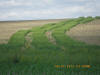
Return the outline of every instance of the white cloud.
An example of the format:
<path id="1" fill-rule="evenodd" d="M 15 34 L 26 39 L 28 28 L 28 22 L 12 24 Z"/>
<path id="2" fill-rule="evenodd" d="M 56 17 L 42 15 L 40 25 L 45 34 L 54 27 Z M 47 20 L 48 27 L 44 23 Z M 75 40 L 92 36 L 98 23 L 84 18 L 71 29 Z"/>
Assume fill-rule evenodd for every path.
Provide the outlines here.
<path id="1" fill-rule="evenodd" d="M 28 1 L 24 0 L 11 0 L 9 1 L 4 1 L 0 2 L 0 6 L 6 7 L 7 6 L 8 6 L 8 10 L 6 12 L 6 9 L 3 13 L 1 10 L 0 16 L 0 20 L 6 20 L 13 19 L 11 20 L 16 19 L 14 20 L 19 19 L 25 19 L 32 18 L 30 19 L 34 18 L 32 19 L 39 18 L 43 19 L 48 18 L 64 18 L 80 16 L 80 15 L 83 16 L 90 16 L 98 14 L 100 15 L 99 13 L 100 13 L 99 9 L 100 9 L 99 7 L 100 5 L 99 6 L 100 3 L 93 0 L 92 1 L 88 0 L 69 0 L 72 1 L 83 2 L 83 5 L 78 4 L 72 5 L 74 4 L 67 5 L 65 2 L 64 6 L 62 5 L 57 4 L 59 5 L 56 4 L 57 0 L 40 0 L 42 1 L 38 0 L 26 0 Z M 13 7 L 14 6 L 23 6 L 23 7 L 22 8 L 18 7 L 17 9 L 19 10 L 14 9 Z M 9 11 L 9 7 L 10 5 L 13 9 L 10 9 Z M 27 11 L 26 7 L 24 7 L 24 6 L 28 6 L 28 10 Z M 85 2 L 84 4 L 84 1 L 88 1 L 90 2 Z"/>
<path id="2" fill-rule="evenodd" d="M 11 0 L 9 1 L 4 1 L 0 2 L 0 6 L 4 6 L 2 7 L 7 6 L 19 6 L 22 5 L 20 6 L 26 5 L 24 6 L 32 5 L 32 3 L 30 2 L 24 2 L 15 0 Z"/>
<path id="3" fill-rule="evenodd" d="M 45 3 L 49 4 L 53 3 L 53 0 L 40 0 L 43 1 Z"/>
<path id="4" fill-rule="evenodd" d="M 6 7 L 11 6 L 29 6 L 36 5 L 41 6 L 48 5 L 53 3 L 53 0 L 9 0 L 5 1 L 1 1 L 0 4 L 1 7 Z M 6 5 L 7 6 L 5 6 L 5 5 Z"/>
<path id="5" fill-rule="evenodd" d="M 86 0 L 70 0 L 71 2 L 75 1 L 79 2 L 88 1 Z"/>
<path id="6" fill-rule="evenodd" d="M 35 10 L 25 11 L 26 10 L 22 11 L 24 10 L 20 11 L 11 11 L 4 14 L 6 15 L 2 16 L 2 14 L 0 15 L 2 19 L 4 16 L 5 20 L 7 18 L 15 17 L 16 18 L 20 18 L 24 17 L 22 18 L 27 17 L 31 17 L 35 18 L 39 17 L 42 18 L 46 18 L 51 17 L 51 16 L 56 18 L 58 15 L 59 18 L 64 15 L 66 17 L 70 16 L 71 18 L 71 14 L 72 15 L 76 13 L 88 13 L 94 11 L 90 8 L 89 8 L 82 6 L 76 6 L 72 7 L 68 7 L 60 8 L 61 9 L 57 8 L 48 9 L 38 10 L 33 11 Z M 87 10 L 86 11 L 86 9 L 87 9 Z M 22 13 L 21 14 L 21 12 L 22 12 Z M 57 16 L 56 17 L 56 15 L 57 15 Z"/>

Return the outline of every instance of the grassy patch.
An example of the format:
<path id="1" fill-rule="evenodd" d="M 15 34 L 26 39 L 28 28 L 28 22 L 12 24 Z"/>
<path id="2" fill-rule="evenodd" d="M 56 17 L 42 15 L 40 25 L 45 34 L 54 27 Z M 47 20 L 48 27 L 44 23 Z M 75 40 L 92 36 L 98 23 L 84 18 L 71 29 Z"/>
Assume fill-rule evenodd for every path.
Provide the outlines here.
<path id="1" fill-rule="evenodd" d="M 84 75 L 85 73 L 86 72 L 81 70 L 85 70 L 91 75 L 91 74 L 92 73 L 88 72 L 89 70 L 94 73 L 98 71 L 100 68 L 99 69 L 100 63 L 99 59 L 100 57 L 100 46 L 92 45 L 88 45 L 82 42 L 77 41 L 72 39 L 64 33 L 69 30 L 73 27 L 79 24 L 82 24 L 87 23 L 95 19 L 91 17 L 83 18 L 85 17 L 81 17 L 79 18 L 73 19 L 66 21 L 61 22 L 59 23 L 55 23 L 47 24 L 41 27 L 36 27 L 29 30 L 23 30 L 19 31 L 12 36 L 8 43 L 9 44 L 0 45 L 0 71 L 2 72 L 19 73 L 19 72 L 25 75 L 31 74 L 35 74 L 36 75 L 39 73 L 39 75 L 43 75 L 44 73 L 47 75 L 55 75 L 55 74 L 59 75 L 66 74 L 70 75 L 73 71 L 74 75 L 75 73 L 78 74 L 79 72 Z M 88 69 L 83 69 L 79 68 L 73 69 L 60 68 L 55 68 L 54 65 L 67 65 L 69 64 L 76 64 L 85 65 L 87 64 L 92 65 L 92 68 Z M 48 39 L 45 34 L 48 31 L 53 31 L 52 36 L 56 39 L 57 45 L 52 44 Z M 30 32 L 32 32 L 31 36 L 30 36 L 32 40 L 30 48 L 26 48 L 25 45 L 25 36 Z M 60 47 L 64 47 L 65 48 L 64 50 Z M 25 47 L 24 49 L 22 48 Z"/>

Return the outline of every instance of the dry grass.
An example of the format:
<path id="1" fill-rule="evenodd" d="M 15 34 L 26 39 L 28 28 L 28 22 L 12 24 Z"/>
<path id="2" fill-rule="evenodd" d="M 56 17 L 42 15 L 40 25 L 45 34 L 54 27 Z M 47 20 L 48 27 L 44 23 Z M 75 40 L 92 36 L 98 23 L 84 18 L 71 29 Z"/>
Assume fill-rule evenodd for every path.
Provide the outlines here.
<path id="1" fill-rule="evenodd" d="M 75 27 L 74 27 L 67 32 L 67 36 L 68 35 L 74 39 L 77 40 L 84 42 L 88 44 L 91 44 L 100 45 L 100 20 L 95 20 L 86 24 L 82 24 L 78 25 Z"/>
<path id="2" fill-rule="evenodd" d="M 0 44 L 5 43 L 7 43 L 9 39 L 12 35 L 13 34 L 19 30 L 33 28 L 31 27 L 38 26 L 43 26 L 44 24 L 51 23 L 57 23 L 57 22 L 65 20 L 66 19 L 56 19 L 54 20 L 40 20 L 26 21 L 16 21 L 4 22 L 0 22 Z"/>
<path id="3" fill-rule="evenodd" d="M 55 46 L 57 44 L 55 39 L 54 39 L 52 35 L 52 31 L 48 31 L 47 33 L 46 31 L 46 35 L 50 42 L 54 44 Z"/>

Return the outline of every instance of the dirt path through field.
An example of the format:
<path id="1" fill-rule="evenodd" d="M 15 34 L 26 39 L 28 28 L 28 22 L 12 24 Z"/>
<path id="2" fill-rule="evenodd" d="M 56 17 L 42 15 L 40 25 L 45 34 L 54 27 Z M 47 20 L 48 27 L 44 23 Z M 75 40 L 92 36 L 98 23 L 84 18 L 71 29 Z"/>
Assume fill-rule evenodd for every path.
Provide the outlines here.
<path id="1" fill-rule="evenodd" d="M 32 37 L 31 39 L 32 32 L 29 32 L 25 37 L 26 42 L 25 40 L 25 46 L 26 48 L 30 48 L 31 47 Z"/>
<path id="2" fill-rule="evenodd" d="M 95 20 L 86 24 L 80 24 L 74 27 L 65 33 L 68 35 L 72 38 L 76 40 L 78 40 L 84 42 L 88 44 L 91 44 L 100 45 L 100 20 Z"/>
<path id="3" fill-rule="evenodd" d="M 54 44 L 55 45 L 57 45 L 56 41 L 52 36 L 52 31 L 48 31 L 47 33 L 46 31 L 46 35 L 50 42 Z"/>
<path id="4" fill-rule="evenodd" d="M 55 38 L 52 36 L 52 31 L 48 31 L 47 33 L 46 31 L 46 36 L 50 42 L 54 44 L 55 45 L 57 45 Z M 64 50 L 65 50 L 64 46 L 60 46 L 61 49 Z"/>

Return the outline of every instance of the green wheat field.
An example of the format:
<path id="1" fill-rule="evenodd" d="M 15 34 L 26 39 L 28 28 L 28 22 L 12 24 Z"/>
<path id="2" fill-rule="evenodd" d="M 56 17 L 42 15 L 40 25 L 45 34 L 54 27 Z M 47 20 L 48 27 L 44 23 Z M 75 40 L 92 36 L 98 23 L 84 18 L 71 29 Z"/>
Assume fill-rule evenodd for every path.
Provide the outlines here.
<path id="1" fill-rule="evenodd" d="M 78 18 L 70 19 L 56 23 L 52 23 L 46 24 L 42 26 L 34 27 L 30 29 L 26 30 L 20 30 L 14 34 L 12 36 L 9 40 L 7 44 L 0 44 L 0 75 L 100 75 L 100 46 L 98 45 L 90 45 L 83 42 L 72 39 L 70 36 L 66 35 L 66 32 L 70 30 L 72 28 L 79 24 L 85 24 L 91 21 L 98 19 L 100 19 L 100 17 L 94 17 L 96 18 L 90 17 L 80 17 Z M 85 67 L 69 67 L 71 68 L 63 67 L 55 67 L 55 65 L 90 65 L 90 67 L 89 68 Z"/>

